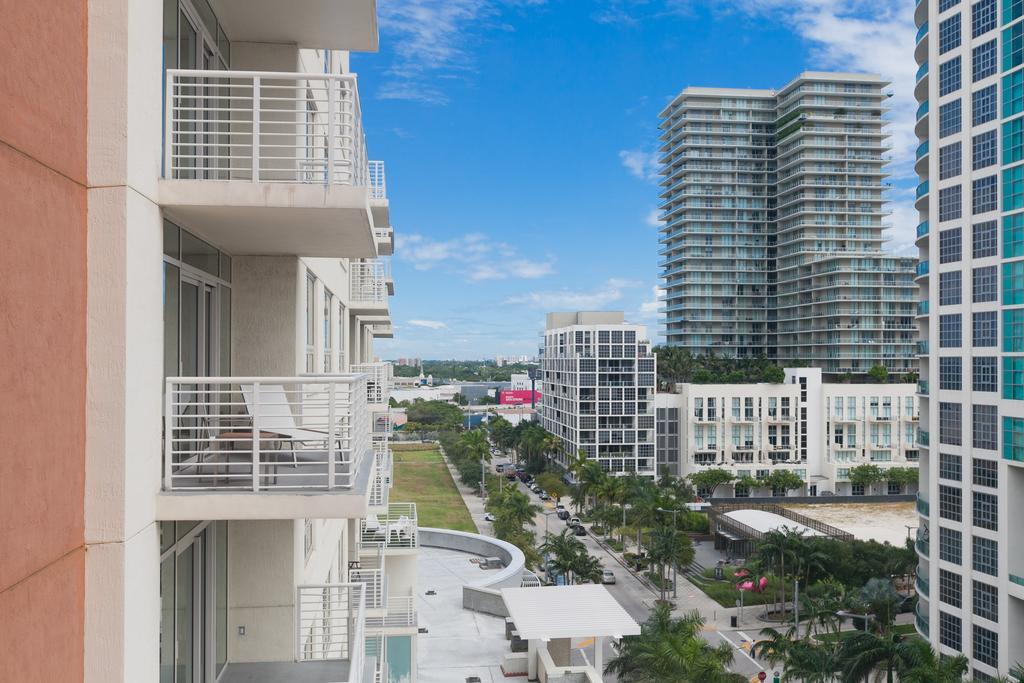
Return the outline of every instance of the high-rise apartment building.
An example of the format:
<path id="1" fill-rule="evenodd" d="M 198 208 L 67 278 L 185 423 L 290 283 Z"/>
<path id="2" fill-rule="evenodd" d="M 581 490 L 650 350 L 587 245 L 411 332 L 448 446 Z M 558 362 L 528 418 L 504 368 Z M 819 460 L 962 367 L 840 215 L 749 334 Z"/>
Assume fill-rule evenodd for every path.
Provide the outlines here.
<path id="1" fill-rule="evenodd" d="M 883 252 L 887 179 L 886 82 L 874 75 L 806 72 L 778 91 L 692 87 L 684 89 L 661 113 L 662 265 L 666 343 L 699 354 L 766 356 L 782 363 L 804 361 L 832 376 L 863 373 L 875 365 L 883 365 L 893 374 L 916 370 L 913 261 Z"/>
<path id="2" fill-rule="evenodd" d="M 915 164 L 921 181 L 917 190 L 920 303 L 918 316 L 921 338 L 921 519 L 917 546 L 920 557 L 917 629 L 943 654 L 963 653 L 969 657 L 975 680 L 991 680 L 1024 658 L 1024 540 L 1015 525 L 1024 513 L 1024 237 L 1024 3 L 990 0 L 919 0 L 915 7 L 917 79 L 914 93 L 919 103 L 915 130 L 921 141 Z"/>
<path id="3" fill-rule="evenodd" d="M 5 643 L 1 679 L 15 681 L 155 682 L 326 681 L 361 683 L 415 679 L 416 506 L 390 502 L 389 366 L 374 362 L 374 339 L 392 335 L 388 301 L 394 287 L 382 257 L 392 253 L 392 233 L 383 164 L 367 157 L 356 76 L 348 70 L 348 50 L 377 50 L 376 4 L 373 0 L 264 2 L 185 0 L 42 0 L 5 6 L 1 51 L 10 74 L 0 84 L 0 188 L 5 242 L 0 251 L 4 357 L 0 422 L 7 439 L 0 481 L 0 638 Z"/>
<path id="4" fill-rule="evenodd" d="M 876 465 L 880 470 L 918 468 L 918 401 L 913 384 L 860 384 L 823 382 L 820 368 L 787 369 L 782 383 L 716 384 L 677 384 L 671 392 L 656 395 L 658 468 L 678 477 L 709 469 L 725 469 L 740 481 L 765 480 L 776 470 L 791 471 L 803 480 L 804 486 L 786 491 L 772 491 L 770 487 L 733 486 L 697 493 L 722 497 L 732 494 L 738 497 L 757 495 L 820 495 L 826 492 L 842 495 L 897 494 L 915 491 L 917 485 L 883 479 L 869 486 L 852 483 L 849 470 L 861 465 Z"/>
<path id="5" fill-rule="evenodd" d="M 582 449 L 590 459 L 597 460 L 605 471 L 616 473 L 636 472 L 643 475 L 655 476 L 654 402 L 656 383 L 656 363 L 644 326 L 625 323 L 623 312 L 548 313 L 541 360 L 543 391 L 540 414 L 542 427 L 562 440 L 564 450 L 556 456 L 563 466 Z"/>

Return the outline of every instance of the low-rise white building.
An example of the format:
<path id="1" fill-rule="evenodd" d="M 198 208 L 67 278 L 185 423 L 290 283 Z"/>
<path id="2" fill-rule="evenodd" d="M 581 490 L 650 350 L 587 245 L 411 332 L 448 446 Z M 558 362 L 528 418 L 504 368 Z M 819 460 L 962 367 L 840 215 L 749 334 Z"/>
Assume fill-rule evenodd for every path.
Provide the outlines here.
<path id="1" fill-rule="evenodd" d="M 710 468 L 725 469 L 737 477 L 763 478 L 780 469 L 792 471 L 805 481 L 805 487 L 788 492 L 793 495 L 901 493 L 903 488 L 878 484 L 870 492 L 849 482 L 849 469 L 862 464 L 874 464 L 881 468 L 917 466 L 918 405 L 913 384 L 869 384 L 823 383 L 821 369 L 787 369 L 782 384 L 677 384 L 674 391 L 656 396 L 658 467 L 681 477 Z M 768 491 L 739 489 L 739 495 L 771 495 Z M 723 491 L 724 486 L 714 493 L 719 496 L 737 494 Z"/>

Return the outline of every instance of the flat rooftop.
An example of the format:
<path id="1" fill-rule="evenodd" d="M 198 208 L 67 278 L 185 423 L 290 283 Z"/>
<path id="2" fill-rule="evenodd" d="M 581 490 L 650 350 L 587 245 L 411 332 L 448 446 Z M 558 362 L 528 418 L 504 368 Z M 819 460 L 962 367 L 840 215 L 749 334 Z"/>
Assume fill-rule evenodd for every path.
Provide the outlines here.
<path id="1" fill-rule="evenodd" d="M 754 509 L 736 510 L 725 513 L 727 517 L 746 525 L 762 533 L 787 529 L 791 531 L 801 532 L 808 536 L 823 536 L 824 534 L 805 525 L 772 512 Z"/>

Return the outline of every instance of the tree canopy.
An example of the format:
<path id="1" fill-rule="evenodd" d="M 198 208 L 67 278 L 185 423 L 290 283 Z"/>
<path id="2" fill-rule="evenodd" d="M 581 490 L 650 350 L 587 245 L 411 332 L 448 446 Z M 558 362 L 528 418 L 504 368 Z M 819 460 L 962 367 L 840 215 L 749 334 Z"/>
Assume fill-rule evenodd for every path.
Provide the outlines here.
<path id="1" fill-rule="evenodd" d="M 782 383 L 785 378 L 784 370 L 773 361 L 765 357 L 747 358 L 735 358 L 711 355 L 693 355 L 687 350 L 673 347 L 661 346 L 654 349 L 656 355 L 659 382 L 668 384 L 683 383 L 708 384 L 713 383 L 733 384 L 746 383 Z"/>

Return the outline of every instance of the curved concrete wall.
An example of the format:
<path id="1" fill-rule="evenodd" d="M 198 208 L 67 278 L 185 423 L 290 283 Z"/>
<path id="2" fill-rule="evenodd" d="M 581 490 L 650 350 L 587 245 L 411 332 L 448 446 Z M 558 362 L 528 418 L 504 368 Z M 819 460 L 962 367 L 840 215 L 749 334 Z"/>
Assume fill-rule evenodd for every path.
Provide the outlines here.
<path id="1" fill-rule="evenodd" d="M 507 542 L 478 534 L 443 529 L 420 527 L 418 532 L 420 546 L 435 547 L 457 551 L 484 557 L 500 557 L 505 567 L 497 572 L 487 571 L 479 582 L 463 587 L 463 608 L 503 617 L 509 616 L 499 590 L 505 587 L 520 587 L 522 580 L 522 573 L 525 567 L 525 557 L 520 549 Z"/>

